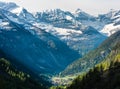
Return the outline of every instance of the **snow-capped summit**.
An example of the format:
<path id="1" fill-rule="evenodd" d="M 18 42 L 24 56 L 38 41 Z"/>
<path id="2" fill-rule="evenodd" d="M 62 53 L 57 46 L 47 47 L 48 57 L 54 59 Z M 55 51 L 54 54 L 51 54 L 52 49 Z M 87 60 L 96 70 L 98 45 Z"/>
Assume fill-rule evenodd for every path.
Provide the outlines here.
<path id="1" fill-rule="evenodd" d="M 82 14 L 90 16 L 90 15 L 83 11 L 83 10 L 79 8 L 77 9 L 76 9 L 74 13 L 77 15 Z"/>
<path id="2" fill-rule="evenodd" d="M 120 10 L 115 10 L 111 9 L 107 14 L 100 15 L 99 17 L 101 21 L 106 23 L 106 24 L 102 30 L 100 32 L 105 34 L 105 35 L 109 36 L 119 30 L 120 30 Z"/>
<path id="3" fill-rule="evenodd" d="M 111 9 L 110 12 L 109 11 L 106 15 L 106 17 L 111 19 L 112 20 L 117 19 L 115 18 L 120 17 L 120 10 L 115 10 Z"/>
<path id="4" fill-rule="evenodd" d="M 98 18 L 87 13 L 80 9 L 77 9 L 73 14 L 75 18 L 76 21 L 81 23 L 81 25 L 86 26 L 91 26 L 98 30 L 98 31 L 102 29 L 104 26 L 105 25 L 104 22 L 101 22 L 97 19 Z"/>
<path id="5" fill-rule="evenodd" d="M 25 9 L 18 6 L 15 4 L 9 5 L 7 6 L 12 8 L 6 9 L 5 10 L 2 6 L 3 2 L 1 5 L 0 12 L 0 41 L 0 48 L 4 50 L 6 54 L 11 55 L 11 57 L 15 57 L 16 59 L 21 61 L 21 63 L 26 60 L 31 62 L 23 62 L 31 68 L 35 69 L 39 71 L 54 72 L 54 73 L 59 71 L 63 69 L 70 63 L 79 57 L 84 55 L 89 51 L 97 47 L 106 37 L 101 34 L 97 31 L 99 29 L 93 29 L 98 27 L 97 26 L 101 27 L 101 25 L 97 21 L 95 17 L 88 14 L 78 9 L 77 13 L 76 14 L 78 14 L 78 17 L 75 16 L 75 14 L 70 12 L 61 10 L 62 9 L 48 10 L 43 12 L 39 12 L 34 15 Z M 30 66 L 32 62 L 34 66 Z M 21 49 L 19 50 L 16 49 Z M 52 70 L 49 69 L 54 69 Z"/>
<path id="6" fill-rule="evenodd" d="M 19 18 L 23 19 L 23 18 L 29 21 L 30 20 L 34 20 L 34 18 L 32 14 L 28 12 L 25 8 L 19 6 L 14 3 L 10 2 L 8 3 L 4 2 L 0 2 L 0 9 L 8 11 L 18 16 L 19 16 Z"/>
<path id="7" fill-rule="evenodd" d="M 67 11 L 64 11 L 60 9 L 55 9 L 53 10 L 49 10 L 42 12 L 37 13 L 36 16 L 36 17 L 39 21 L 40 22 L 48 23 L 54 25 L 52 26 L 63 28 L 76 29 L 80 29 L 81 25 L 81 23 L 77 21 L 76 21 L 74 16 L 71 12 Z"/>
<path id="8" fill-rule="evenodd" d="M 12 2 L 0 2 L 0 9 L 2 9 L 8 11 L 17 15 L 19 15 L 23 8 L 24 7 L 21 7 Z"/>
<path id="9" fill-rule="evenodd" d="M 17 15 L 18 17 L 21 12 L 22 12 L 23 8 L 24 7 L 16 7 L 18 8 L 14 8 L 14 9 L 9 12 L 11 12 Z"/>
<path id="10" fill-rule="evenodd" d="M 81 21 L 82 20 L 91 20 L 95 18 L 95 17 L 85 12 L 80 9 L 78 9 L 75 11 L 75 15 L 76 19 Z"/>
<path id="11" fill-rule="evenodd" d="M 35 18 L 32 13 L 28 12 L 25 8 L 22 8 L 20 14 L 19 12 L 19 17 L 20 19 L 24 19 L 26 21 L 30 22 L 34 22 L 35 20 Z"/>
<path id="12" fill-rule="evenodd" d="M 0 9 L 4 9 L 5 10 L 10 11 L 18 7 L 20 7 L 14 3 L 10 2 L 9 3 L 5 2 L 0 2 Z"/>
<path id="13" fill-rule="evenodd" d="M 99 17 L 98 17 L 102 22 L 106 22 L 107 24 L 110 23 L 115 23 L 119 21 L 120 21 L 120 10 L 115 10 L 111 9 L 108 13 L 99 15 Z"/>
<path id="14" fill-rule="evenodd" d="M 18 17 L 15 13 L 12 13 L 9 11 L 2 9 L 0 9 L 0 50 L 4 51 L 5 54 L 10 56 L 8 57 L 11 58 L 15 58 L 14 61 L 16 61 L 26 66 L 32 71 L 39 72 L 38 75 L 40 72 L 45 73 L 54 73 L 58 72 L 62 70 L 70 63 L 76 59 L 79 58 L 80 55 L 75 51 L 69 48 L 66 44 L 56 37 L 49 33 L 39 27 L 35 27 L 32 23 L 31 24 L 28 17 L 30 17 L 29 14 L 32 14 L 27 11 L 24 8 Z M 69 52 L 64 52 L 67 51 Z M 29 60 L 29 64 L 28 62 Z M 64 62 L 64 66 L 63 64 Z M 72 56 L 73 55 L 75 56 Z M 54 67 L 55 66 L 57 67 Z"/>
<path id="15" fill-rule="evenodd" d="M 61 20 L 65 19 L 65 18 L 68 13 L 67 13 L 64 11 L 60 9 L 55 9 L 53 10 L 47 10 L 42 12 L 38 12 L 36 15 L 36 17 L 40 19 L 41 21 L 52 22 L 56 20 L 57 22 L 57 20 Z"/>
<path id="16" fill-rule="evenodd" d="M 75 12 L 76 14 L 79 13 L 83 12 L 79 7 Z"/>

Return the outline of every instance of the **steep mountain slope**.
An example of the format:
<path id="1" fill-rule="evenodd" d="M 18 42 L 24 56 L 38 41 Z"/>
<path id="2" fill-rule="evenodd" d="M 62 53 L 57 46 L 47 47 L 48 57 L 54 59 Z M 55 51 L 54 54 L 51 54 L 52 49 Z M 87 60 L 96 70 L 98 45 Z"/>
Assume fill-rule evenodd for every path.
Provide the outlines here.
<path id="1" fill-rule="evenodd" d="M 114 46 L 120 42 L 120 38 L 119 40 L 120 36 L 120 31 L 117 32 L 111 36 L 101 44 L 98 48 L 93 51 L 90 52 L 82 58 L 78 60 L 77 60 L 68 66 L 62 73 L 62 75 L 69 75 L 78 73 L 87 71 L 88 70 L 105 59 L 107 55 L 111 52 L 111 50 Z"/>
<path id="2" fill-rule="evenodd" d="M 34 14 L 32 14 L 25 9 L 23 7 L 22 9 L 18 16 L 19 16 L 19 18 L 24 20 L 30 23 L 34 23 L 36 20 L 33 15 Z M 19 8 L 20 8 L 20 7 L 19 6 Z M 13 12 L 13 11 L 12 10 L 12 12 Z"/>
<path id="3" fill-rule="evenodd" d="M 33 23 L 37 22 L 38 23 L 45 23 L 53 25 L 54 27 L 70 29 L 74 29 L 79 30 L 87 26 L 89 26 L 93 27 L 102 33 L 109 36 L 115 32 L 117 31 L 115 30 L 119 30 L 120 26 L 119 27 L 120 19 L 120 11 L 118 10 L 112 10 L 105 14 L 102 14 L 98 15 L 98 17 L 93 16 L 85 12 L 80 9 L 78 9 L 74 12 L 72 13 L 68 11 L 64 11 L 60 9 L 48 10 L 47 10 L 43 12 L 38 12 L 35 14 L 34 12 L 34 14 L 29 12 L 24 8 L 20 7 L 14 3 L 8 3 L 0 2 L 1 3 L 0 8 L 11 12 L 15 14 L 21 18 L 22 19 L 26 20 L 28 22 Z"/>
<path id="4" fill-rule="evenodd" d="M 73 14 L 76 20 L 77 21 L 81 23 L 81 25 L 85 26 L 89 26 L 93 27 L 99 31 L 100 30 L 105 26 L 105 22 L 101 22 L 98 18 L 98 17 L 93 16 L 85 12 L 80 9 L 77 9 Z"/>
<path id="5" fill-rule="evenodd" d="M 109 66 L 107 70 L 104 71 L 102 68 L 96 67 L 92 70 L 90 70 L 87 74 L 82 77 L 80 76 L 74 80 L 72 84 L 65 89 L 97 89 L 95 88 L 100 89 L 119 89 L 120 87 L 119 83 L 120 81 L 120 69 L 119 71 L 120 65 L 120 58 L 119 56 L 119 61 L 116 62 Z M 61 89 L 63 88 L 59 88 L 57 89 Z"/>
<path id="6" fill-rule="evenodd" d="M 61 40 L 62 41 L 67 44 L 70 48 L 79 52 L 79 54 L 83 56 L 84 55 L 87 53 L 88 53 L 88 51 L 92 50 L 99 46 L 99 44 L 103 42 L 106 38 L 107 37 L 103 35 L 97 31 L 97 30 L 90 26 L 89 27 L 85 27 L 84 29 L 77 30 L 73 29 L 69 29 L 63 28 L 53 27 L 52 25 L 46 24 L 47 25 L 43 24 L 36 24 L 38 23 L 34 24 L 35 26 L 45 30 L 45 31 L 50 33 Z"/>
<path id="7" fill-rule="evenodd" d="M 2 24 L 1 23 L 0 30 L 0 49 L 11 59 L 15 59 L 19 62 L 25 65 L 34 72 L 39 72 L 38 75 L 40 72 L 45 73 L 54 73 L 58 72 L 62 70 L 70 63 L 80 56 L 78 53 L 71 49 L 64 43 L 60 40 L 49 33 L 48 33 L 42 29 L 40 29 L 27 22 L 22 20 L 16 15 L 2 9 L 0 11 L 0 16 Z M 63 64 L 64 62 L 64 66 Z M 55 66 L 57 67 L 54 67 Z"/>
<path id="8" fill-rule="evenodd" d="M 100 17 L 98 17 L 100 21 L 105 22 L 106 22 L 106 25 L 104 27 L 100 32 L 104 33 L 104 34 L 109 36 L 119 30 L 120 30 L 120 10 L 112 10 L 106 14 L 100 15 L 98 16 Z"/>
<path id="9" fill-rule="evenodd" d="M 101 33 L 108 36 L 112 35 L 114 33 L 119 30 L 120 26 L 120 11 L 118 10 L 112 10 L 105 14 L 102 14 L 98 15 L 98 17 L 93 16 L 79 9 L 78 9 L 73 13 L 72 13 L 68 11 L 64 11 L 59 9 L 54 9 L 56 10 L 50 10 L 50 11 L 48 10 L 44 12 L 41 12 L 37 13 L 35 17 L 38 19 L 38 22 L 42 22 L 50 24 L 54 26 L 55 27 L 61 28 L 72 29 L 80 30 L 90 26 L 93 27 Z"/>
<path id="10" fill-rule="evenodd" d="M 81 23 L 76 21 L 75 20 L 74 14 L 73 16 L 72 13 L 58 9 L 56 9 L 54 10 L 42 12 L 39 12 L 36 14 L 36 18 L 41 22 L 43 22 L 51 24 L 55 27 L 65 28 L 69 29 L 67 28 L 72 29 L 80 29 L 81 27 Z"/>
<path id="11" fill-rule="evenodd" d="M 69 89 L 119 89 L 120 87 L 119 83 L 120 81 L 120 42 L 118 42 L 112 49 L 110 54 L 107 56 L 103 62 L 98 64 L 97 66 L 92 69 L 87 73 L 83 75 L 79 75 L 79 77 L 78 77 L 73 81 L 71 85 L 66 88 Z"/>
<path id="12" fill-rule="evenodd" d="M 53 35 L 57 38 L 58 38 L 63 42 L 66 44 L 72 49 L 76 51 L 81 55 L 83 56 L 84 55 L 95 48 L 99 46 L 98 45 L 106 39 L 107 38 L 103 35 L 99 33 L 95 34 L 87 34 L 81 31 L 88 29 L 88 28 L 96 30 L 97 30 L 104 26 L 101 26 L 101 22 L 98 21 L 96 17 L 90 15 L 79 9 L 76 10 L 75 13 L 72 13 L 68 11 L 64 11 L 59 9 L 52 10 L 48 10 L 43 12 L 38 12 L 35 14 L 33 14 L 29 12 L 24 8 L 22 8 L 18 6 L 15 4 L 14 8 L 10 7 L 11 5 L 12 4 L 8 4 L 9 8 L 13 8 L 9 10 L 8 11 L 13 13 L 19 17 L 10 18 L 12 17 L 10 16 L 8 16 L 9 19 L 16 22 L 21 24 L 25 26 L 24 27 L 28 29 L 30 28 L 30 24 L 38 28 L 43 29 L 49 33 Z M 95 29 L 93 27 L 94 25 Z M 31 32 L 35 33 L 32 31 L 31 31 Z M 37 32 L 39 32 L 38 30 Z M 26 24 L 27 23 L 29 24 Z"/>
<path id="13" fill-rule="evenodd" d="M 49 10 L 42 12 L 40 12 L 36 14 L 36 18 L 40 21 L 37 22 L 42 22 L 42 24 L 40 23 L 35 23 L 34 25 L 40 28 L 42 28 L 46 30 L 48 32 L 62 40 L 64 42 L 71 48 L 78 51 L 81 56 L 82 54 L 82 56 L 89 52 L 89 51 L 94 49 L 99 46 L 99 44 L 105 40 L 106 38 L 106 37 L 98 32 L 97 33 L 91 32 L 93 34 L 88 34 L 81 31 L 83 31 L 88 29 L 91 30 L 91 29 L 98 30 L 102 29 L 104 27 L 105 23 L 100 21 L 95 17 L 90 15 L 79 9 L 76 10 L 75 13 L 72 13 L 68 11 L 64 11 L 59 9 L 54 9 L 56 10 Z"/>
<path id="14" fill-rule="evenodd" d="M 0 9 L 3 9 L 8 11 L 9 10 L 10 11 L 18 7 L 15 3 L 9 2 L 10 3 L 1 2 L 0 0 Z"/>
<path id="15" fill-rule="evenodd" d="M 36 89 L 48 89 L 48 87 L 50 84 L 42 79 L 42 78 L 40 79 L 42 80 L 38 81 L 33 78 L 28 74 L 24 72 L 19 70 L 12 64 L 6 59 L 2 58 L 0 58 L 0 89 L 31 89 L 35 88 Z"/>
<path id="16" fill-rule="evenodd" d="M 120 41 L 116 41 L 116 42 L 114 45 L 111 41 L 112 44 L 111 47 L 111 52 L 109 53 L 107 57 L 103 58 L 103 61 L 96 65 L 88 71 L 89 72 L 83 73 L 81 74 L 72 81 L 73 82 L 65 86 L 50 87 L 52 88 L 50 89 L 119 89 L 120 87 L 119 83 L 120 81 Z M 119 34 L 120 36 L 120 31 Z M 114 36 L 116 37 L 115 34 Z M 117 33 L 116 35 L 118 35 Z M 94 54 L 93 55 L 94 57 Z"/>
<path id="17" fill-rule="evenodd" d="M 35 17 L 37 18 L 39 22 L 42 22 L 51 24 L 55 27 L 61 28 L 72 29 L 80 30 L 80 29 L 85 27 L 87 26 L 91 26 L 95 28 L 96 29 L 100 30 L 104 27 L 105 23 L 100 21 L 97 17 L 90 15 L 87 13 L 79 9 L 78 9 L 74 12 L 72 13 L 68 11 L 64 11 L 60 9 L 57 9 L 53 10 L 47 10 L 43 12 L 40 12 L 36 13 Z"/>
<path id="18" fill-rule="evenodd" d="M 7 43 L 4 42 L 6 49 L 6 45 L 9 46 L 13 44 L 14 43 L 12 39 L 21 40 L 19 39 L 24 39 L 21 43 L 26 46 L 28 46 L 27 50 L 31 50 L 33 51 L 32 47 L 36 49 L 36 54 L 34 51 L 34 56 L 38 55 L 35 59 L 37 60 L 38 57 L 42 57 L 40 58 L 48 60 L 50 56 L 50 58 L 49 63 L 52 59 L 52 63 L 58 66 L 60 70 L 64 69 L 65 67 L 67 65 L 73 61 L 79 56 L 83 56 L 91 50 L 92 50 L 99 46 L 99 44 L 105 40 L 107 36 L 105 36 L 100 33 L 104 33 L 102 29 L 102 32 L 101 30 L 104 26 L 108 26 L 105 24 L 111 24 L 109 23 L 115 24 L 116 21 L 118 21 L 116 25 L 117 27 L 118 25 L 119 21 L 119 13 L 115 12 L 115 16 L 114 14 L 115 20 L 111 19 L 112 17 L 107 14 L 96 17 L 90 15 L 83 11 L 79 9 L 76 10 L 74 14 L 68 11 L 64 11 L 59 9 L 52 10 L 50 11 L 48 10 L 43 12 L 39 12 L 33 15 L 33 14 L 29 12 L 24 8 L 22 8 L 12 3 L 1 3 L 0 8 L 1 8 L 0 13 L 0 23 L 1 21 L 0 27 L 2 30 L 0 31 L 2 35 L 1 36 L 1 40 L 6 39 L 12 42 L 11 43 L 10 45 L 6 42 Z M 53 68 L 48 62 L 47 67 L 40 66 L 36 65 L 41 69 L 39 70 L 43 70 L 49 67 Z M 45 51 L 41 53 L 45 54 L 47 55 L 39 55 L 39 51 L 37 50 Z M 64 67 L 61 66 L 63 66 L 60 60 L 64 61 L 65 65 Z M 29 51 L 26 58 L 28 58 L 28 55 L 32 54 L 33 53 Z M 2 42 L 1 43 L 1 49 L 4 46 Z M 13 35 L 14 35 L 14 33 L 17 38 L 10 36 Z M 70 54 L 76 54 L 75 57 L 74 57 Z M 8 39 L 6 36 L 6 35 L 10 35 Z M 5 9 L 6 5 L 9 9 Z M 46 62 L 42 61 L 42 65 Z M 42 46 L 46 48 L 45 49 L 41 48 Z M 69 61 L 65 60 L 66 58 L 70 60 Z M 29 33 L 32 35 L 27 36 L 28 34 Z M 35 42 L 31 43 L 33 39 Z M 69 53 L 64 53 L 64 51 L 66 51 Z M 37 42 L 39 45 L 34 44 Z M 60 46 L 60 44 L 64 45 L 65 46 Z M 78 51 L 79 55 L 75 52 Z M 25 33 L 26 35 L 20 35 Z M 113 33 L 117 31 L 116 29 Z M 29 36 L 30 37 L 29 41 L 28 41 Z M 58 48 L 60 51 L 58 53 Z M 25 41 L 27 42 L 25 44 L 24 40 Z M 25 50 L 25 47 L 22 49 Z M 15 41 L 17 45 L 17 41 Z M 61 53 L 58 55 L 56 54 Z M 43 50 L 47 49 L 46 50 L 46 51 Z M 68 56 L 71 55 L 71 57 Z M 31 60 L 32 56 L 31 58 L 29 58 Z M 19 31 L 17 30 L 20 29 Z M 42 44 L 39 43 L 44 43 Z M 64 55 L 63 57 L 61 56 Z"/>
<path id="19" fill-rule="evenodd" d="M 83 56 L 84 55 L 91 50 L 97 47 L 106 37 L 99 33 L 95 34 L 87 34 L 81 31 L 84 30 L 85 30 L 89 28 L 92 29 L 97 30 L 98 28 L 96 29 L 95 29 L 92 27 L 91 26 L 95 25 L 93 24 L 98 22 L 95 21 L 97 21 L 95 17 L 88 14 L 78 9 L 75 13 L 72 13 L 68 11 L 64 11 L 59 9 L 51 10 L 50 11 L 48 10 L 44 12 L 39 12 L 34 15 L 26 10 L 25 8 L 22 8 L 18 6 L 15 4 L 16 8 L 14 8 L 10 7 L 11 5 L 7 4 L 9 5 L 9 7 L 13 9 L 11 10 L 8 9 L 8 11 L 13 13 L 19 17 L 13 16 L 15 17 L 10 16 L 10 15 L 6 17 L 13 21 L 18 23 L 24 25 L 25 28 L 28 29 L 30 28 L 30 24 L 38 28 L 43 29 L 49 33 L 53 35 L 57 38 L 58 38 L 63 42 L 66 44 L 72 49 L 78 52 L 79 52 L 79 54 Z M 92 23 L 93 25 L 90 25 L 86 22 Z M 101 26 L 97 24 L 98 25 L 94 26 L 96 28 L 96 26 Z M 34 33 L 32 30 L 31 32 L 34 34 Z M 37 31 L 38 33 L 39 35 L 39 31 Z M 85 46 L 87 47 L 82 47 Z M 84 19 L 85 18 L 87 19 Z"/>

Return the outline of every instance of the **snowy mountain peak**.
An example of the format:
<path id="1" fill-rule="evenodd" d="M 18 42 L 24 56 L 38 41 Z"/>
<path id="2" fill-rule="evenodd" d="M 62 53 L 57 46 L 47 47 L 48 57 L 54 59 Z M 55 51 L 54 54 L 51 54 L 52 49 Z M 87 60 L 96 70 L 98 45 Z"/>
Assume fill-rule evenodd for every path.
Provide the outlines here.
<path id="1" fill-rule="evenodd" d="M 9 2 L 10 3 L 6 2 L 0 2 L 0 8 L 5 10 L 10 11 L 18 7 L 15 3 Z"/>
<path id="2" fill-rule="evenodd" d="M 24 7 L 18 7 L 10 11 L 11 12 L 17 15 L 18 17 L 21 12 L 22 12 L 23 8 Z"/>
<path id="3" fill-rule="evenodd" d="M 19 7 L 19 6 L 12 2 L 0 2 L 0 9 L 2 9 L 13 13 L 17 15 L 19 15 L 21 12 L 23 8 L 24 7 Z"/>
<path id="4" fill-rule="evenodd" d="M 75 13 L 79 13 L 84 12 L 82 10 L 78 8 L 75 12 Z"/>
<path id="5" fill-rule="evenodd" d="M 74 12 L 76 13 L 74 14 L 78 21 L 79 20 L 85 20 L 94 19 L 95 17 L 85 12 L 80 9 L 78 9 Z"/>
<path id="6" fill-rule="evenodd" d="M 120 21 L 120 10 L 115 10 L 111 9 L 107 14 L 103 14 L 98 17 L 102 17 L 102 20 L 105 20 L 103 21 L 108 20 L 108 22 L 116 22 Z"/>
<path id="7" fill-rule="evenodd" d="M 36 12 L 38 13 L 42 13 L 51 14 L 64 13 L 64 11 L 60 9 L 48 9 L 46 10 L 42 11 L 44 12 Z"/>
<path id="8" fill-rule="evenodd" d="M 2 49 L 6 51 L 4 52 L 12 57 L 15 56 L 16 60 L 20 60 L 22 64 L 24 60 L 26 60 L 25 65 L 26 65 L 31 69 L 38 71 L 53 72 L 58 72 L 62 70 L 69 64 L 79 57 L 84 55 L 89 51 L 97 47 L 106 37 L 100 34 L 97 30 L 93 28 L 94 26 L 86 28 L 85 27 L 90 25 L 89 23 L 95 24 L 100 26 L 100 24 L 96 24 L 94 18 L 88 14 L 84 12 L 79 9 L 77 10 L 78 14 L 78 16 L 76 19 L 75 14 L 67 11 L 62 11 L 61 9 L 49 10 L 42 12 L 37 13 L 37 16 L 34 17 L 32 13 L 31 13 L 25 9 L 20 7 L 15 4 L 8 5 L 9 9 L 10 7 L 13 9 L 4 10 L 0 10 L 0 19 L 2 24 L 0 24 L 0 35 L 0 44 L 0 49 Z M 35 66 L 31 66 L 32 63 Z M 16 49 L 20 49 L 21 50 L 16 50 Z M 27 60 L 28 61 L 30 62 L 28 64 Z M 84 29 L 84 31 L 82 30 L 80 29 Z M 2 8 L 2 3 L 1 6 Z"/>
<path id="9" fill-rule="evenodd" d="M 59 9 L 54 9 L 55 12 L 65 12 L 63 10 Z"/>
<path id="10" fill-rule="evenodd" d="M 21 13 L 28 13 L 28 11 L 24 8 L 23 7 Z"/>
<path id="11" fill-rule="evenodd" d="M 106 24 L 100 32 L 105 34 L 105 35 L 109 36 L 118 31 L 119 29 L 120 31 L 120 10 L 114 10 L 112 9 L 106 14 L 101 15 L 101 18 L 100 19 L 104 22 L 108 22 Z"/>
<path id="12" fill-rule="evenodd" d="M 29 12 L 24 8 L 19 9 L 22 11 L 19 12 L 19 16 L 20 18 L 30 22 L 30 23 L 33 22 L 34 22 L 35 18 L 32 13 Z"/>
<path id="13" fill-rule="evenodd" d="M 113 19 L 117 16 L 119 15 L 120 17 L 120 11 L 119 10 L 115 10 L 111 9 L 106 15 L 106 17 Z"/>

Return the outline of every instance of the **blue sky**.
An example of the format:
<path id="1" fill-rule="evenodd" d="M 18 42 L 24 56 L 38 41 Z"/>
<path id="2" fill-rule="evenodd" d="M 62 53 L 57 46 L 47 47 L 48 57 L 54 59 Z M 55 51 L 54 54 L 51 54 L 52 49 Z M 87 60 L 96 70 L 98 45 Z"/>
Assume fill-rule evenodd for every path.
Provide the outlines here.
<path id="1" fill-rule="evenodd" d="M 109 11 L 110 9 L 114 9 L 119 10 L 120 8 L 120 0 L 0 0 L 1 1 L 10 2 L 14 2 L 23 7 L 27 8 L 28 10 L 32 12 L 41 11 L 48 9 L 52 9 L 59 8 L 63 10 L 72 11 L 72 12 L 76 10 L 78 8 L 82 9 L 84 11 L 88 12 L 89 14 L 96 15 L 100 13 L 105 13 Z"/>

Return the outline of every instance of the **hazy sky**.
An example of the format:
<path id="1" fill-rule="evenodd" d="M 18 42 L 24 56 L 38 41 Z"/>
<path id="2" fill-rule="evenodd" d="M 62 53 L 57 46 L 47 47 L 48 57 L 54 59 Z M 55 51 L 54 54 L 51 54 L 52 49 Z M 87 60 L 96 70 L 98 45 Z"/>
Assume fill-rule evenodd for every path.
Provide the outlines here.
<path id="1" fill-rule="evenodd" d="M 82 9 L 84 11 L 88 12 L 89 14 L 96 15 L 100 13 L 105 13 L 109 11 L 110 9 L 114 9 L 119 10 L 120 8 L 120 0 L 0 0 L 1 1 L 10 2 L 14 2 L 23 7 L 24 7 L 30 11 L 34 12 L 36 11 L 40 11 L 48 9 L 52 9 L 59 8 L 66 11 L 66 10 L 74 12 L 72 11 L 74 11 L 78 8 Z"/>

